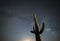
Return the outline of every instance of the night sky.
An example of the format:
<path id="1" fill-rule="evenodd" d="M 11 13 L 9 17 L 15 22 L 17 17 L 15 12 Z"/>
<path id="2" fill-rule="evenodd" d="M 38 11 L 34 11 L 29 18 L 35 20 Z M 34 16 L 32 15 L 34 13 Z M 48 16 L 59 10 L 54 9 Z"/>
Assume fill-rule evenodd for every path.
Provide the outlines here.
<path id="1" fill-rule="evenodd" d="M 39 30 L 40 30 L 42 26 L 42 22 L 44 21 L 45 23 L 45 27 L 44 31 L 41 35 L 41 37 L 42 41 L 60 41 L 60 6 L 59 1 L 44 1 L 34 0 L 26 1 L 28 0 L 23 0 L 21 1 L 0 1 L 0 30 L 1 28 L 0 32 L 1 30 L 0 36 L 2 37 L 0 37 L 2 41 L 35 41 L 35 35 L 30 32 L 33 28 L 34 22 L 33 17 L 33 13 L 34 11 L 36 15 L 38 20 L 39 26 Z"/>

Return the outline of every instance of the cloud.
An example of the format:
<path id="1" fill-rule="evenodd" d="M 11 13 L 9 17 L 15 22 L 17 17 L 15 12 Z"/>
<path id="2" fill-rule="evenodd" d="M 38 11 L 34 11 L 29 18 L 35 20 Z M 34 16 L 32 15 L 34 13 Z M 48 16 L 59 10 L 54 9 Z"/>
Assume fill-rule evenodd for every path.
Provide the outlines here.
<path id="1" fill-rule="evenodd" d="M 21 36 L 23 37 L 24 36 L 26 37 L 27 35 L 25 36 L 25 33 L 29 35 L 30 32 L 29 31 L 32 30 L 32 26 L 33 26 L 33 16 L 32 16 L 32 12 L 35 10 L 37 12 L 37 16 L 39 20 L 39 23 L 41 23 L 42 20 L 42 16 L 46 16 L 44 18 L 46 21 L 47 25 L 46 25 L 45 33 L 43 34 L 43 37 L 46 39 L 44 41 L 46 40 L 46 41 L 57 41 L 58 40 L 59 41 L 59 38 L 60 38 L 60 19 L 59 18 L 60 16 L 59 16 L 58 10 L 59 8 L 57 8 L 58 7 L 57 5 L 56 6 L 54 2 L 52 2 L 52 3 L 51 2 L 42 2 L 41 3 L 37 1 L 37 2 L 35 1 L 34 2 L 32 1 L 31 3 L 27 1 L 27 2 L 24 2 L 22 1 L 22 2 L 16 2 L 16 1 L 6 1 L 6 2 L 1 2 L 2 4 L 1 4 L 1 8 L 0 8 L 1 10 L 0 11 L 1 20 L 2 22 L 1 22 L 2 24 L 1 25 L 4 30 L 3 30 L 3 33 L 4 33 L 3 39 L 4 38 L 4 36 L 8 38 L 8 37 L 11 37 L 12 38 L 12 37 L 15 38 L 15 37 L 20 37 L 21 38 Z M 46 12 L 43 12 L 46 11 L 47 9 L 49 10 L 47 11 L 48 13 L 46 14 Z M 33 8 L 36 8 L 33 10 Z M 58 4 L 57 2 L 56 4 Z M 47 4 L 47 3 L 49 3 Z M 30 24 L 32 24 L 30 25 Z M 51 4 L 50 4 L 51 3 Z M 57 9 L 56 9 L 57 8 Z M 46 9 L 46 10 L 45 10 Z M 41 21 L 40 21 L 41 20 Z M 34 37 L 33 38 L 34 38 Z M 43 39 L 42 40 L 43 40 Z"/>
<path id="2" fill-rule="evenodd" d="M 51 28 L 46 28 L 46 31 L 49 32 L 51 31 Z"/>

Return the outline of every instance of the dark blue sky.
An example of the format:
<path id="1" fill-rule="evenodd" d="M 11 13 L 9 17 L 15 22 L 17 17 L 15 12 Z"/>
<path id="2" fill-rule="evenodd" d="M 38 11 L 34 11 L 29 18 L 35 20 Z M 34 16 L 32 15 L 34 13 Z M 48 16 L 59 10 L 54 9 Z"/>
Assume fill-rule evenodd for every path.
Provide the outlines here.
<path id="1" fill-rule="evenodd" d="M 30 41 L 35 41 L 35 39 L 34 34 L 30 33 L 30 32 L 32 29 L 34 24 L 33 21 L 33 12 L 35 12 L 38 20 L 39 26 L 39 30 L 41 28 L 43 20 L 45 23 L 45 29 L 41 36 L 42 41 L 60 41 L 59 37 L 60 39 L 60 6 L 59 1 L 42 1 L 36 0 L 38 1 L 34 0 L 30 1 L 22 0 L 24 1 L 0 1 L 0 6 L 1 4 L 0 9 L 0 17 L 1 31 L 1 39 L 3 39 L 5 41 L 27 41 L 32 40 Z"/>

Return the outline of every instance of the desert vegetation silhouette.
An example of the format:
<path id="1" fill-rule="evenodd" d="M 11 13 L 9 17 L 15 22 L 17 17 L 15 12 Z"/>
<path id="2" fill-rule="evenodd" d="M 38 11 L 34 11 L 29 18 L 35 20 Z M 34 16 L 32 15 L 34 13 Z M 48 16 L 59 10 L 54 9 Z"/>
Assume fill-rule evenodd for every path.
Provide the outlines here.
<path id="1" fill-rule="evenodd" d="M 45 26 L 44 22 L 42 23 L 42 27 L 40 31 L 39 32 L 38 26 L 37 19 L 35 14 L 33 14 L 34 24 L 33 29 L 34 30 L 30 32 L 35 34 L 35 37 L 36 41 L 41 41 L 41 39 L 40 35 L 43 33 Z"/>

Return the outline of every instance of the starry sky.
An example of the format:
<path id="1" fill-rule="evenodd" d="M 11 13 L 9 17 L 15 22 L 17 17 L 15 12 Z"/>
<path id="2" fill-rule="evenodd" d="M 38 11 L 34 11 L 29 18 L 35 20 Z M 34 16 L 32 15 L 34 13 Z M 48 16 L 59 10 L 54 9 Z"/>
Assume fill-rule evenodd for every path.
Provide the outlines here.
<path id="1" fill-rule="evenodd" d="M 39 26 L 39 30 L 40 30 L 42 26 L 42 22 L 44 21 L 45 23 L 45 27 L 44 31 L 41 35 L 41 37 L 42 41 L 60 41 L 60 6 L 59 1 L 46 1 L 32 0 L 25 0 L 15 1 L 9 0 L 11 1 L 6 1 L 2 0 L 4 1 L 0 1 L 0 28 L 1 34 L 0 32 L 0 37 L 2 41 L 35 41 L 35 35 L 30 32 L 32 30 L 33 30 L 34 21 L 33 18 L 33 13 L 34 11 L 37 17 Z"/>

